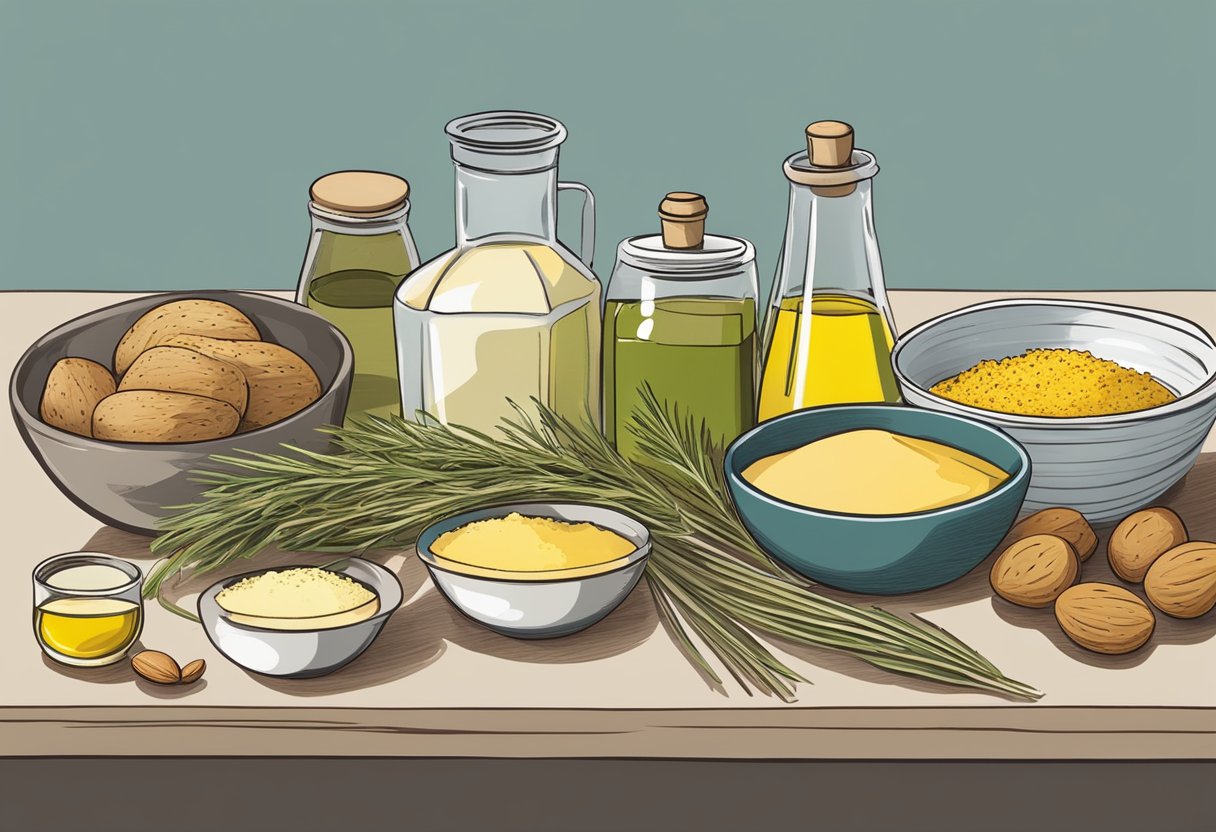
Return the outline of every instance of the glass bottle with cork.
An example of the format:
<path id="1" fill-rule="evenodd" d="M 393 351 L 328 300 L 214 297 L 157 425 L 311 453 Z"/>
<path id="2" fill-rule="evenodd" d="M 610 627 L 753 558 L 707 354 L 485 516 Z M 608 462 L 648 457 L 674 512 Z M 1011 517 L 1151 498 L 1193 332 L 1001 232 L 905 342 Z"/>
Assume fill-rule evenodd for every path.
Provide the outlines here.
<path id="1" fill-rule="evenodd" d="M 456 247 L 421 266 L 399 287 L 394 308 L 403 409 L 410 418 L 421 412 L 448 423 L 494 433 L 504 420 L 517 418 L 516 407 L 535 416 L 535 401 L 578 423 L 592 422 L 598 430 L 600 417 L 600 284 L 590 269 L 594 245 L 594 202 L 590 191 L 581 183 L 557 182 L 558 151 L 567 131 L 558 120 L 534 113 L 504 111 L 475 114 L 455 119 L 446 126 L 456 173 Z M 583 196 L 581 239 L 578 257 L 557 239 L 557 194 L 563 190 L 575 190 Z"/>
<path id="2" fill-rule="evenodd" d="M 800 408 L 841 403 L 900 401 L 890 357 L 895 332 L 888 304 L 873 217 L 872 181 L 879 167 L 873 154 L 854 147 L 853 127 L 840 121 L 819 121 L 806 127 L 807 150 L 789 156 L 782 167 L 791 185 L 786 231 L 764 329 L 764 357 L 759 400 L 759 417 L 762 421 Z"/>
<path id="3" fill-rule="evenodd" d="M 368 414 L 384 416 L 401 414 L 392 318 L 392 296 L 405 277 L 418 263 L 419 256 L 407 223 L 410 208 L 408 181 L 391 174 L 368 171 L 343 171 L 325 175 L 311 184 L 309 210 L 312 228 L 298 286 L 297 301 L 319 313 L 340 329 L 350 342 L 354 355 L 354 375 L 346 414 L 347 420 Z"/>
<path id="4" fill-rule="evenodd" d="M 724 446 L 755 423 L 756 342 L 755 333 L 757 287 L 754 246 L 742 238 L 704 234 L 709 205 L 703 195 L 686 192 L 669 192 L 659 206 L 662 234 L 637 236 L 623 240 L 618 247 L 617 261 L 607 292 L 604 325 L 604 390 L 606 434 L 625 456 L 642 457 L 630 426 L 643 384 L 650 386 L 658 400 L 705 424 L 715 442 Z"/>

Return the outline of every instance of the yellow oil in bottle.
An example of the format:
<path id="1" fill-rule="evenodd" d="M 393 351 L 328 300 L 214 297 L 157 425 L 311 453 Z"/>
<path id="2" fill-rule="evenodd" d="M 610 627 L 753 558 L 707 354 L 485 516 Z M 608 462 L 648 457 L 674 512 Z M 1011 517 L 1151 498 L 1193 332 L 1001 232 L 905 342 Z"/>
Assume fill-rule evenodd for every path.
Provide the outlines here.
<path id="1" fill-rule="evenodd" d="M 74 597 L 51 599 L 35 609 L 35 630 L 40 643 L 51 652 L 69 661 L 78 660 L 83 663 L 104 664 L 107 657 L 117 661 L 138 636 L 141 628 L 141 610 L 138 603 L 116 598 L 95 598 Z"/>
<path id="2" fill-rule="evenodd" d="M 845 295 L 826 294 L 812 296 L 809 315 L 805 315 L 803 297 L 784 298 L 775 312 L 762 374 L 758 419 L 764 420 L 803 408 L 831 404 L 869 402 L 899 402 L 899 394 L 890 360 L 893 338 L 885 316 L 872 301 Z"/>

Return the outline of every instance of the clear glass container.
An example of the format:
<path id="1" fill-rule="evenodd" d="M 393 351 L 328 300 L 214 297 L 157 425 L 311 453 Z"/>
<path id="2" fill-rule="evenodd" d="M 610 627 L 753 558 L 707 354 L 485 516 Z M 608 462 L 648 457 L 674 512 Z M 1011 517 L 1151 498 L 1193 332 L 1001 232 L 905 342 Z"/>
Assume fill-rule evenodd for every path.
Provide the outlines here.
<path id="1" fill-rule="evenodd" d="M 674 191 L 659 205 L 664 234 L 631 237 L 619 243 L 616 263 L 606 292 L 603 357 L 605 431 L 624 456 L 643 457 L 630 426 L 642 385 L 648 385 L 660 401 L 676 406 L 681 414 L 704 422 L 716 442 L 724 446 L 755 423 L 757 281 L 754 246 L 745 239 L 703 233 L 708 204 L 701 195 Z"/>
<path id="2" fill-rule="evenodd" d="M 790 184 L 787 225 L 769 307 L 763 330 L 764 354 L 758 413 L 760 421 L 798 409 L 827 404 L 900 401 L 890 357 L 895 332 L 888 304 L 873 216 L 872 181 L 879 169 L 873 154 L 853 147 L 853 128 L 840 122 L 818 122 L 807 127 L 808 150 L 786 158 L 783 168 Z"/>
<path id="3" fill-rule="evenodd" d="M 423 411 L 444 422 L 489 431 L 516 415 L 512 404 L 531 413 L 537 400 L 570 419 L 600 425 L 600 286 L 590 268 L 594 244 L 594 201 L 584 185 L 557 181 L 558 151 L 567 131 L 557 120 L 531 113 L 494 111 L 457 118 L 446 126 L 456 173 L 456 247 L 418 268 L 399 288 L 394 305 L 402 405 L 407 417 Z M 584 198 L 580 255 L 576 256 L 557 239 L 557 193 L 564 189 L 578 190 Z"/>
<path id="4" fill-rule="evenodd" d="M 120 661 L 141 633 L 143 622 L 142 575 L 137 566 L 105 554 L 81 552 L 61 555 L 49 558 L 36 566 L 33 573 L 34 607 L 34 631 L 40 646 L 49 657 L 61 663 L 81 667 L 103 666 Z"/>
<path id="5" fill-rule="evenodd" d="M 346 414 L 347 420 L 368 414 L 387 416 L 401 413 L 392 314 L 393 295 L 407 274 L 419 264 L 418 252 L 407 223 L 410 207 L 407 181 L 391 174 L 366 171 L 343 171 L 322 176 L 310 188 L 311 231 L 298 285 L 297 300 L 325 317 L 347 336 L 354 354 L 354 373 Z"/>

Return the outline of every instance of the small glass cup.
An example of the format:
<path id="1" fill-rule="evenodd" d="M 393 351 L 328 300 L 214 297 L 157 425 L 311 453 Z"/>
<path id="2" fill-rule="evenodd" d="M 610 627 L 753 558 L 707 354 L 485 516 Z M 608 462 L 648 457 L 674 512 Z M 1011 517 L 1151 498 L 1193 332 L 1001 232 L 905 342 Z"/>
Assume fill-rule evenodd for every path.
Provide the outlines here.
<path id="1" fill-rule="evenodd" d="M 36 638 L 46 654 L 59 663 L 82 667 L 97 667 L 119 662 L 141 633 L 143 623 L 142 574 L 136 565 L 105 554 L 78 552 L 54 556 L 38 564 L 33 571 L 34 599 L 33 625 Z"/>

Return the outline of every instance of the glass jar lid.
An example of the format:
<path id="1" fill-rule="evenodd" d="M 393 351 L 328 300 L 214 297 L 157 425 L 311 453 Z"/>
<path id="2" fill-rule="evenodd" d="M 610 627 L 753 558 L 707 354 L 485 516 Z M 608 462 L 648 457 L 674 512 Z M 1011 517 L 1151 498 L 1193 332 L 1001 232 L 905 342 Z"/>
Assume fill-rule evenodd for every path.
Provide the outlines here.
<path id="1" fill-rule="evenodd" d="M 315 206 L 328 213 L 360 218 L 383 217 L 397 212 L 406 206 L 410 186 L 407 180 L 392 174 L 374 171 L 352 170 L 331 173 L 318 178 L 310 188 L 310 196 Z"/>
<path id="2" fill-rule="evenodd" d="M 685 279 L 716 277 L 737 272 L 755 260 L 754 246 L 745 239 L 721 235 L 705 234 L 701 249 L 675 249 L 666 247 L 662 233 L 628 238 L 619 243 L 617 255 L 619 261 L 649 273 Z"/>

